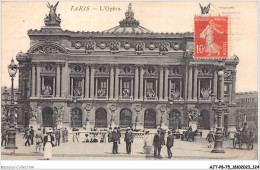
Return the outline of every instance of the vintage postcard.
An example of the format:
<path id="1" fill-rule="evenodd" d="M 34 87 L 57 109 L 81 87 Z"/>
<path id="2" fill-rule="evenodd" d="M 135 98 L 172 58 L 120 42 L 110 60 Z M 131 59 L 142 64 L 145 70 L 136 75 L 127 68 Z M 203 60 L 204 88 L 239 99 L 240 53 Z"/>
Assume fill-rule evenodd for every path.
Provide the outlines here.
<path id="1" fill-rule="evenodd" d="M 185 168 L 228 169 L 259 169 L 258 138 L 258 1 L 248 1 L 217 2 L 211 1 L 176 1 L 170 2 L 140 1 L 104 2 L 86 1 L 77 2 L 71 1 L 1 1 L 1 151 L 1 169 L 80 168 L 90 168 L 91 163 L 95 168 L 102 166 L 102 168 L 114 167 L 111 161 L 135 161 L 121 166 L 125 168 L 141 168 L 137 160 L 142 161 L 146 168 Z M 227 160 L 230 162 L 213 162 L 217 160 Z M 82 160 L 77 165 L 73 160 Z M 243 159 L 244 162 L 231 162 Z M 57 160 L 61 162 L 54 165 Z"/>

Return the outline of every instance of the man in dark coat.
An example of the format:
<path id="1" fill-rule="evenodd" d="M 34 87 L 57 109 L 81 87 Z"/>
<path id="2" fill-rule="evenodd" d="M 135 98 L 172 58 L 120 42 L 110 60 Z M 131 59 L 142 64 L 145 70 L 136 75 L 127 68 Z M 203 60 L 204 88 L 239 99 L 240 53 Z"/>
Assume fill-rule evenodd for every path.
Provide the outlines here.
<path id="1" fill-rule="evenodd" d="M 31 125 L 30 129 L 29 134 L 30 132 L 31 145 L 33 145 L 34 131 L 33 127 Z"/>
<path id="2" fill-rule="evenodd" d="M 159 156 L 157 155 L 159 146 L 159 141 L 160 129 L 158 129 L 156 135 L 155 133 L 153 141 L 154 151 L 154 157 L 155 157 Z"/>
<path id="3" fill-rule="evenodd" d="M 118 144 L 119 136 L 117 132 L 117 128 L 115 127 L 112 133 L 112 139 L 113 145 L 113 149 L 112 153 L 115 154 L 119 153 L 118 152 Z"/>
<path id="4" fill-rule="evenodd" d="M 124 140 L 126 143 L 126 150 L 127 154 L 131 154 L 131 145 L 133 142 L 133 135 L 131 130 L 129 126 L 127 129 L 127 133 L 126 131 Z"/>
<path id="5" fill-rule="evenodd" d="M 172 156 L 171 147 L 173 146 L 174 142 L 174 137 L 171 132 L 172 131 L 168 131 L 167 143 L 166 143 L 168 155 L 168 158 L 171 158 Z"/>
<path id="6" fill-rule="evenodd" d="M 60 146 L 60 129 L 57 129 L 55 132 L 55 140 L 56 138 L 55 146 Z"/>
<path id="7" fill-rule="evenodd" d="M 118 144 L 120 144 L 121 133 L 120 128 L 119 126 L 117 129 L 117 132 L 119 137 Z"/>
<path id="8" fill-rule="evenodd" d="M 2 137 L 1 146 L 3 146 L 3 142 L 5 147 L 7 143 L 7 131 L 5 128 L 2 132 Z"/>
<path id="9" fill-rule="evenodd" d="M 162 146 L 165 145 L 165 133 L 162 129 L 160 132 L 159 139 L 158 152 L 158 157 L 161 158 L 161 154 L 160 156 Z"/>
<path id="10" fill-rule="evenodd" d="M 23 138 L 25 138 L 26 139 L 25 146 L 27 146 L 27 143 L 30 147 L 30 143 L 29 140 L 31 139 L 30 135 L 29 130 L 26 130 Z"/>

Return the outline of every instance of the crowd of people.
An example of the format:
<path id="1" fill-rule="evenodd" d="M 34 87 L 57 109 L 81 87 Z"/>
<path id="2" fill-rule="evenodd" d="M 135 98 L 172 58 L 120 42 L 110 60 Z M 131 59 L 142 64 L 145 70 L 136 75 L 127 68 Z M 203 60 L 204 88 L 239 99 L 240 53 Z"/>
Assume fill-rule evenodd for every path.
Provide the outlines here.
<path id="1" fill-rule="evenodd" d="M 44 156 L 47 160 L 52 158 L 52 148 L 61 145 L 61 141 L 63 143 L 69 142 L 68 141 L 69 132 L 67 128 L 62 129 L 42 128 L 44 129 L 39 128 L 35 131 L 32 126 L 25 131 L 23 138 L 26 140 L 24 145 L 30 147 L 31 145 L 35 145 L 36 152 L 44 151 Z M 121 131 L 120 127 L 114 127 L 112 130 L 111 126 L 107 131 L 99 131 L 98 133 L 96 129 L 90 132 L 84 134 L 85 138 L 82 142 L 85 143 L 112 143 L 112 154 L 118 154 L 118 145 L 120 144 L 121 138 L 125 143 L 125 149 L 127 154 L 132 154 L 132 144 L 134 141 L 135 135 L 130 127 L 127 127 L 126 132 Z M 162 158 L 161 153 L 162 148 L 165 144 L 168 154 L 168 158 L 172 158 L 172 152 L 171 150 L 174 145 L 174 134 L 181 134 L 173 130 L 168 131 L 159 128 L 156 134 L 150 135 L 150 131 L 145 131 L 143 149 L 143 153 L 148 156 L 152 156 L 156 158 Z M 206 138 L 209 143 L 208 148 L 210 148 L 215 139 L 214 131 L 210 130 Z M 5 127 L 2 131 L 2 137 L 1 146 L 6 146 L 7 140 L 7 131 Z M 76 142 L 75 141 L 79 142 L 81 132 L 77 131 L 69 134 L 73 134 L 72 142 Z M 191 127 L 189 127 L 188 131 L 192 131 Z M 245 132 L 245 128 L 241 130 Z"/>
<path id="2" fill-rule="evenodd" d="M 25 143 L 24 145 L 29 147 L 32 145 L 34 145 L 34 140 L 35 142 L 35 146 L 36 152 L 41 152 L 41 148 L 44 152 L 44 155 L 45 159 L 50 160 L 48 159 L 52 158 L 52 147 L 59 146 L 60 146 L 60 141 L 62 136 L 62 142 L 64 143 L 68 142 L 68 132 L 67 128 L 66 128 L 61 131 L 60 129 L 56 129 L 54 130 L 51 128 L 47 128 L 46 130 L 45 126 L 42 131 L 41 128 L 38 128 L 35 132 L 34 130 L 32 126 L 31 125 L 30 129 L 26 129 L 23 138 L 25 139 Z"/>

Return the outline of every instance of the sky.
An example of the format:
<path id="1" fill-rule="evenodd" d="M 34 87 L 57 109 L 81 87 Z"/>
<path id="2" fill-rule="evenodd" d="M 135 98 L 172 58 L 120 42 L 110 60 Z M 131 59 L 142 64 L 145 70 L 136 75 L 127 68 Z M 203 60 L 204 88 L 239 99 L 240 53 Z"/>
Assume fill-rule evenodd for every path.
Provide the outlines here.
<path id="1" fill-rule="evenodd" d="M 229 16 L 229 56 L 237 55 L 240 61 L 237 67 L 237 77 L 236 92 L 258 91 L 258 50 L 257 46 L 258 40 L 258 36 L 257 27 L 258 23 L 257 14 L 257 2 L 211 2 L 210 14 L 213 15 Z M 25 52 L 30 48 L 30 41 L 27 32 L 30 29 L 40 29 L 44 24 L 45 15 L 49 13 L 48 7 L 46 6 L 47 2 L 2 2 L 1 17 L 2 17 L 1 30 L 2 28 L 1 37 L 1 86 L 11 86 L 11 81 L 8 74 L 7 68 L 11 61 L 20 51 Z M 119 25 L 119 21 L 125 18 L 125 11 L 127 10 L 129 2 L 70 2 L 60 1 L 57 8 L 57 14 L 60 14 L 61 22 L 61 27 L 63 30 L 80 31 L 103 31 Z M 135 13 L 135 19 L 139 20 L 140 25 L 154 32 L 194 32 L 194 16 L 200 15 L 200 11 L 199 2 L 142 2 L 132 1 L 132 8 Z M 18 74 L 14 82 L 14 86 L 18 87 Z M 200 3 L 204 6 L 209 5 L 206 1 Z M 49 3 L 54 4 L 57 2 L 52 1 Z M 77 10 L 82 6 L 81 11 Z"/>

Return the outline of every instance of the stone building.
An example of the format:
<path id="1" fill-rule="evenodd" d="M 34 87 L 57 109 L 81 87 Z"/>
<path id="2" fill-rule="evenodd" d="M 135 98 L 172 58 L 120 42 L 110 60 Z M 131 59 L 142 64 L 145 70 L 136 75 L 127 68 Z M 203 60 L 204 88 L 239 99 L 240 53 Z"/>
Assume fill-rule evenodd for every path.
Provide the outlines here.
<path id="1" fill-rule="evenodd" d="M 228 112 L 223 114 L 223 121 L 229 126 L 235 126 L 236 103 L 235 96 L 237 56 L 231 56 L 227 59 L 203 59 L 197 60 L 193 58 L 193 46 L 194 42 L 193 33 L 189 32 L 183 33 L 155 33 L 141 26 L 139 22 L 135 17 L 130 3 L 128 9 L 125 13 L 125 18 L 119 22 L 118 26 L 102 32 L 74 32 L 61 29 L 59 15 L 51 13 L 45 18 L 45 26 L 38 30 L 29 30 L 28 35 L 30 39 L 30 49 L 25 53 L 19 52 L 16 58 L 19 63 L 19 88 L 22 94 L 20 117 L 30 114 L 30 125 L 45 126 L 72 127 L 103 128 L 114 126 L 152 129 L 158 127 L 169 128 L 186 128 L 190 120 L 197 122 L 200 129 L 209 129 L 214 127 L 214 115 L 209 94 L 213 91 L 220 98 L 225 99 L 229 108 Z"/>
<path id="2" fill-rule="evenodd" d="M 236 93 L 236 97 L 237 113 L 236 117 L 237 127 L 240 128 L 241 128 L 244 122 L 247 122 L 249 128 L 253 128 L 257 130 L 258 128 L 258 92 L 242 92 L 240 93 Z"/>

